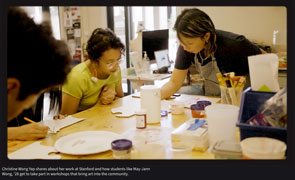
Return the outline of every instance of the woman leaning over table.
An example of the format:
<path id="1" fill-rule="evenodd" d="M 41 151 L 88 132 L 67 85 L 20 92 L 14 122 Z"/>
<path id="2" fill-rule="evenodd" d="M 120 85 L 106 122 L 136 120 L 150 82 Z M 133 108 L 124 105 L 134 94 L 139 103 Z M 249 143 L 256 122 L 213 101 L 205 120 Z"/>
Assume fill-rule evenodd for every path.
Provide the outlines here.
<path id="1" fill-rule="evenodd" d="M 161 88 L 161 95 L 162 99 L 168 98 L 176 92 L 182 85 L 190 66 L 193 65 L 204 79 L 204 91 L 206 96 L 220 96 L 220 89 L 216 74 L 219 72 L 223 73 L 230 72 L 235 72 L 236 75 L 249 75 L 248 56 L 257 54 L 261 54 L 261 50 L 242 35 L 234 34 L 234 33 L 221 30 L 216 30 L 213 23 L 208 15 L 202 11 L 196 8 L 192 9 L 186 9 L 178 16 L 174 26 L 180 43 L 177 53 L 175 67 L 170 80 Z M 250 82 L 249 78 L 247 78 L 245 87 L 249 86 Z"/>
<path id="2" fill-rule="evenodd" d="M 119 65 L 122 53 L 124 52 L 125 48 L 119 38 L 109 29 L 96 28 L 87 43 L 87 50 L 89 59 L 77 65 L 72 69 L 67 78 L 67 82 L 62 87 L 62 104 L 60 114 L 72 114 L 89 108 L 96 104 L 99 100 L 103 104 L 110 104 L 117 97 L 123 97 L 123 94 L 121 82 L 121 73 Z"/>

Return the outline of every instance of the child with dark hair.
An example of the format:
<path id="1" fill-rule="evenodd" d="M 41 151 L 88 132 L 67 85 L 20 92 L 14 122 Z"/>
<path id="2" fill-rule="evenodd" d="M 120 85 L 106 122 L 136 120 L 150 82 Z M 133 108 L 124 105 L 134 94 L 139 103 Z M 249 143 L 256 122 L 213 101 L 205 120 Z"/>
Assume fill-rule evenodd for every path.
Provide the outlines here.
<path id="1" fill-rule="evenodd" d="M 111 104 L 115 98 L 124 96 L 121 81 L 121 73 L 119 65 L 121 57 L 125 50 L 124 46 L 120 40 L 111 30 L 107 29 L 97 28 L 93 32 L 87 43 L 87 50 L 89 59 L 77 65 L 72 69 L 67 78 L 67 82 L 62 87 L 63 94 L 62 95 L 62 104 L 60 114 L 72 114 L 89 108 L 94 105 L 99 101 L 103 104 Z"/>
<path id="2" fill-rule="evenodd" d="M 51 31 L 51 28 L 44 24 L 36 24 L 26 13 L 23 9 L 15 7 L 10 7 L 8 10 L 8 26 L 7 30 L 8 34 L 7 38 L 8 42 L 7 67 L 8 68 L 7 75 L 7 119 L 9 121 L 18 116 L 22 111 L 31 107 L 36 101 L 41 94 L 45 92 L 49 88 L 61 84 L 65 81 L 66 77 L 70 70 L 71 57 L 68 49 L 65 43 L 54 38 Z M 32 124 L 29 124 L 18 127 L 8 127 L 8 139 L 32 140 L 33 139 L 45 137 L 49 127 L 36 125 Z"/>

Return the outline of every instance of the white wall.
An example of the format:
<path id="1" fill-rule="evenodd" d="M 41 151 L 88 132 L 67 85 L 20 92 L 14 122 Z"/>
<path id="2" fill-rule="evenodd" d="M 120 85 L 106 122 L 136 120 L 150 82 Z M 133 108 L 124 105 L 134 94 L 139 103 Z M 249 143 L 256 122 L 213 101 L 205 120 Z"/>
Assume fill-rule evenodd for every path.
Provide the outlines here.
<path id="1" fill-rule="evenodd" d="M 91 7 L 84 6 L 80 6 L 81 20 L 81 44 L 86 43 L 89 38 L 91 35 L 92 31 L 96 28 L 100 27 L 101 28 L 106 28 L 107 26 L 107 11 L 105 6 Z M 65 39 L 65 32 L 63 26 L 63 15 L 64 10 L 63 7 L 59 7 L 60 20 L 61 24 L 60 23 L 61 29 L 61 38 L 64 39 Z"/>
<path id="2" fill-rule="evenodd" d="M 277 44 L 282 45 L 286 45 L 287 21 L 287 9 L 282 6 L 271 6 L 257 7 L 253 6 L 228 7 L 207 7 L 203 6 L 201 7 L 197 7 L 209 15 L 215 25 L 216 29 L 220 29 L 233 32 L 239 34 L 245 35 L 248 39 L 257 41 L 258 43 L 262 43 L 266 45 L 272 45 L 273 39 L 273 31 L 278 29 L 279 33 L 277 35 Z M 177 7 L 177 17 L 183 9 L 193 7 Z"/>

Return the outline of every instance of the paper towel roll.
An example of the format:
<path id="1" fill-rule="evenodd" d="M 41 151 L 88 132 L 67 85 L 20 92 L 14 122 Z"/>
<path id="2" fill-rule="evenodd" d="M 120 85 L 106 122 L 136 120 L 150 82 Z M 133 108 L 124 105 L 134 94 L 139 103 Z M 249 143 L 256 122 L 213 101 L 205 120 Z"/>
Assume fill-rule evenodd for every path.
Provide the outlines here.
<path id="1" fill-rule="evenodd" d="M 147 123 L 150 124 L 155 123 L 159 123 L 161 119 L 161 105 L 160 88 L 156 86 L 152 85 L 145 85 L 147 86 L 142 86 L 140 91 L 141 101 L 141 108 L 143 108 L 147 110 Z"/>

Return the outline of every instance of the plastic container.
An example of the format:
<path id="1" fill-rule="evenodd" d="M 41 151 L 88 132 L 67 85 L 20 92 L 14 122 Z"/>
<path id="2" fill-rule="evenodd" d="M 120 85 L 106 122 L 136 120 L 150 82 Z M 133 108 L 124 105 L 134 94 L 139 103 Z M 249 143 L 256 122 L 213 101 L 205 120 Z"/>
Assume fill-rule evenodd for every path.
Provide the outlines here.
<path id="1" fill-rule="evenodd" d="M 216 159 L 242 159 L 242 152 L 241 148 L 240 143 L 231 141 L 219 141 L 213 146 L 212 151 L 212 153 L 214 153 Z"/>
<path id="2" fill-rule="evenodd" d="M 118 139 L 116 140 L 111 143 L 111 147 L 113 152 L 113 155 L 114 159 L 130 159 L 131 155 L 132 142 L 130 140 L 126 139 Z"/>
<path id="3" fill-rule="evenodd" d="M 160 88 L 154 85 L 145 85 L 140 87 L 140 98 L 141 108 L 146 109 L 147 111 L 147 124 L 152 124 L 159 123 L 161 119 L 161 95 Z"/>
<path id="4" fill-rule="evenodd" d="M 238 120 L 237 126 L 239 127 L 240 131 L 240 137 L 241 141 L 246 138 L 253 137 L 268 137 L 277 139 L 282 141 L 286 143 L 287 141 L 287 129 L 285 128 L 278 128 L 266 126 L 261 126 L 251 125 L 245 122 L 248 120 L 257 113 L 258 108 L 266 101 L 276 93 L 274 92 L 268 92 L 252 91 L 250 86 L 242 93 L 241 103 Z"/>
<path id="5" fill-rule="evenodd" d="M 205 114 L 204 112 L 204 108 L 201 106 L 197 104 L 194 104 L 190 106 L 191 111 L 193 119 L 194 118 L 204 118 Z"/>
<path id="6" fill-rule="evenodd" d="M 183 114 L 184 112 L 184 103 L 180 102 L 174 102 L 170 105 L 171 113 L 174 114 Z"/>
<path id="7" fill-rule="evenodd" d="M 190 108 L 192 113 L 192 117 L 195 118 L 204 118 L 205 116 L 205 110 L 204 112 L 205 107 L 212 104 L 210 101 L 203 100 L 205 101 L 197 101 L 197 103 L 192 105 L 191 106 Z"/>
<path id="8" fill-rule="evenodd" d="M 239 109 L 237 106 L 226 104 L 213 104 L 206 107 L 205 110 L 207 118 L 206 117 L 208 124 L 208 130 L 210 147 L 214 147 L 215 143 L 222 140 L 235 141 L 236 133 L 236 124 L 238 120 L 238 117 Z"/>
<path id="9" fill-rule="evenodd" d="M 284 159 L 285 157 L 286 148 L 287 148 L 285 143 L 279 140 L 271 138 L 263 137 L 250 137 L 252 138 L 247 138 L 242 141 L 241 140 L 241 145 L 242 149 L 243 159 Z"/>

